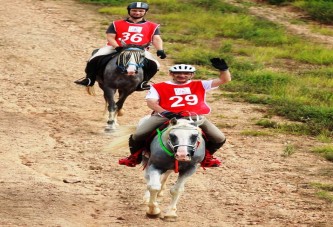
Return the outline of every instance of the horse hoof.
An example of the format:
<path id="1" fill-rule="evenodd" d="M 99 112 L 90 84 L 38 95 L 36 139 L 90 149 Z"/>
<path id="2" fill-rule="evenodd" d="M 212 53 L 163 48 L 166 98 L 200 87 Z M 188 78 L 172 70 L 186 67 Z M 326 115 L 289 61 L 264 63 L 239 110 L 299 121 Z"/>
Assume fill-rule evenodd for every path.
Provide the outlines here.
<path id="1" fill-rule="evenodd" d="M 158 218 L 161 212 L 160 208 L 155 206 L 149 207 L 151 206 L 148 206 L 146 212 L 147 217 L 152 218 Z"/>
<path id="2" fill-rule="evenodd" d="M 116 129 L 112 128 L 107 128 L 109 127 L 105 128 L 104 132 L 105 131 L 107 133 L 111 133 L 116 132 Z"/>
<path id="3" fill-rule="evenodd" d="M 177 216 L 164 216 L 166 215 L 163 216 L 162 214 L 160 218 L 164 221 L 169 222 L 176 222 L 177 220 Z"/>
<path id="4" fill-rule="evenodd" d="M 159 218 L 160 214 L 161 213 L 155 214 L 150 214 L 146 213 L 146 216 L 149 218 L 154 219 Z"/>
<path id="5" fill-rule="evenodd" d="M 123 109 L 119 109 L 121 110 L 118 110 L 118 116 L 123 116 L 125 112 Z"/>

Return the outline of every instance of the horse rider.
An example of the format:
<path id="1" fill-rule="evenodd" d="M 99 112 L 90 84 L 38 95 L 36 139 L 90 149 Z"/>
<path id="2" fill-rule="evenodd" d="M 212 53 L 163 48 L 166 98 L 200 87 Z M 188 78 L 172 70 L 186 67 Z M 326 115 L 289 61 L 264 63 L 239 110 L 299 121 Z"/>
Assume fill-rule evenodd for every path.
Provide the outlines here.
<path id="1" fill-rule="evenodd" d="M 139 2 L 133 2 L 128 5 L 127 9 L 129 17 L 124 20 L 117 20 L 112 22 L 106 31 L 107 45 L 99 49 L 96 53 L 92 55 L 88 62 L 85 70 L 86 74 L 86 78 L 75 81 L 76 84 L 87 86 L 93 86 L 96 79 L 96 61 L 92 61 L 98 56 L 107 55 L 113 53 L 119 53 L 123 50 L 122 41 L 128 44 L 143 45 L 151 42 L 157 51 L 156 55 L 163 59 L 167 57 L 163 49 L 163 41 L 160 34 L 159 24 L 148 21 L 144 18 L 149 9 L 149 5 L 147 3 Z M 144 77 L 143 81 L 139 86 L 137 90 L 149 90 L 150 86 L 148 82 L 156 73 L 158 70 L 160 65 L 158 61 L 154 59 L 153 55 L 149 51 L 148 53 L 148 47 L 145 52 L 145 56 L 148 60 L 146 67 L 144 65 Z"/>
<path id="2" fill-rule="evenodd" d="M 207 91 L 214 89 L 227 82 L 231 81 L 231 75 L 224 59 L 217 58 L 210 59 L 212 66 L 220 70 L 219 77 L 209 80 L 192 80 L 195 74 L 196 68 L 190 65 L 182 64 L 175 65 L 169 68 L 170 81 L 153 84 L 146 96 L 146 101 L 149 108 L 153 110 L 152 114 L 148 119 L 138 126 L 134 134 L 131 135 L 129 139 L 130 156 L 119 160 L 119 164 L 133 167 L 137 164 L 141 163 L 142 159 L 142 152 L 145 146 L 145 140 L 153 131 L 164 123 L 168 119 L 184 117 L 181 113 L 195 113 L 199 115 L 204 115 L 209 114 L 211 110 L 205 100 Z M 218 167 L 222 163 L 216 158 L 212 156 L 226 141 L 225 135 L 212 123 L 206 117 L 204 121 L 200 127 L 205 134 L 207 140 L 206 145 L 206 154 L 205 158 L 201 164 L 202 167 Z"/>

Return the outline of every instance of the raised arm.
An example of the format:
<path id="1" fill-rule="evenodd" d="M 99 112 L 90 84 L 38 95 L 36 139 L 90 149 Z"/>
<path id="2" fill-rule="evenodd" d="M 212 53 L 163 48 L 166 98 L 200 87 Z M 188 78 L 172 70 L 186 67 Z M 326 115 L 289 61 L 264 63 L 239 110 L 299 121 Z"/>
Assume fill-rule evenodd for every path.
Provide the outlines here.
<path id="1" fill-rule="evenodd" d="M 213 78 L 212 87 L 217 87 L 221 85 L 229 82 L 230 80 L 231 82 L 231 75 L 228 69 L 228 65 L 226 63 L 224 59 L 216 58 L 210 59 L 211 62 L 213 67 L 220 70 L 220 74 L 218 78 L 214 79 Z"/>

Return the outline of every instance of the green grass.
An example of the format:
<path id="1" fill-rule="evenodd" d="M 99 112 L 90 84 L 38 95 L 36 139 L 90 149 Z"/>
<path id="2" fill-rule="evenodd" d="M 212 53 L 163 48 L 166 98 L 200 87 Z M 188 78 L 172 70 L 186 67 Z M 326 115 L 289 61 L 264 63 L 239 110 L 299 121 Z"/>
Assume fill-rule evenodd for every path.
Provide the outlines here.
<path id="1" fill-rule="evenodd" d="M 288 144 L 284 149 L 282 156 L 284 157 L 288 157 L 292 155 L 296 152 L 295 150 L 295 146 L 291 144 Z"/>
<path id="2" fill-rule="evenodd" d="M 325 23 L 332 24 L 333 22 L 333 1 L 331 0 L 266 0 L 268 3 L 276 5 L 292 5 L 302 10 L 308 14 L 311 18 L 320 22 Z"/>
<path id="3" fill-rule="evenodd" d="M 240 134 L 242 135 L 249 136 L 259 137 L 257 136 L 269 136 L 272 134 L 268 132 L 266 132 L 255 130 L 246 130 L 244 132 L 243 130 Z"/>
<path id="4" fill-rule="evenodd" d="M 313 149 L 312 151 L 315 153 L 321 154 L 323 157 L 329 161 L 333 162 L 333 146 L 327 146 L 323 147 L 318 147 Z"/>
<path id="5" fill-rule="evenodd" d="M 333 185 L 329 184 L 317 183 L 311 183 L 310 185 L 314 188 L 318 190 L 316 193 L 318 197 L 319 197 L 329 202 L 333 203 Z"/>
<path id="6" fill-rule="evenodd" d="M 333 23 L 333 1 L 331 0 L 298 0 L 293 3 L 293 5 L 300 8 L 305 11 L 314 19 L 319 21 L 323 23 Z"/>

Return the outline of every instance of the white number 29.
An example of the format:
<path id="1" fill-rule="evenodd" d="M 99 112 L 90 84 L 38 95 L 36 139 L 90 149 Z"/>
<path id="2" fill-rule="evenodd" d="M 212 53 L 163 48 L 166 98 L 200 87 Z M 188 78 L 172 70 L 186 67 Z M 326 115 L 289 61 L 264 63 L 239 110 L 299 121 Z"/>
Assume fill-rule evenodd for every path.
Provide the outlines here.
<path id="1" fill-rule="evenodd" d="M 192 95 L 187 95 L 183 97 L 184 96 L 174 96 L 170 97 L 171 102 L 172 101 L 174 100 L 174 101 L 171 106 L 172 107 L 178 107 L 185 106 L 185 104 L 190 105 L 196 105 L 198 103 L 198 99 L 196 95 L 194 94 L 190 94 Z"/>

